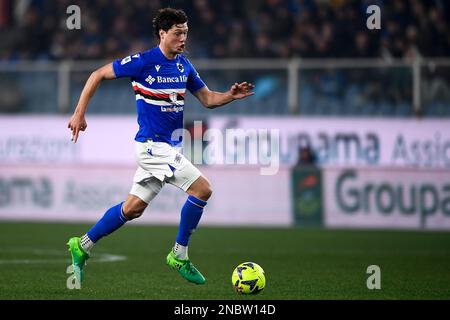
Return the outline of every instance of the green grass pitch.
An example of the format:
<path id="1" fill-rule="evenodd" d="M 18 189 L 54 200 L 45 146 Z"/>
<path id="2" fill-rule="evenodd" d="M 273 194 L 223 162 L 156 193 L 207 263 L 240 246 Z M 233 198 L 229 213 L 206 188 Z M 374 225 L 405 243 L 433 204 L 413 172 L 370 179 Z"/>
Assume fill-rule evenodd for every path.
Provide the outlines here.
<path id="1" fill-rule="evenodd" d="M 234 228 L 200 227 L 191 239 L 189 256 L 206 277 L 207 283 L 202 286 L 187 283 L 177 273 L 166 266 L 165 258 L 178 232 L 175 226 L 154 226 L 128 225 L 101 241 L 93 250 L 93 255 L 86 268 L 86 278 L 81 290 L 70 290 L 66 288 L 66 268 L 70 263 L 65 244 L 70 236 L 83 234 L 91 225 L 85 224 L 2 223 L 0 229 L 0 299 L 219 299 L 253 300 L 258 299 L 450 299 L 450 233 L 442 232 L 431 233 L 402 231 L 333 230 L 287 228 Z M 231 285 L 231 275 L 235 266 L 244 261 L 252 261 L 261 265 L 265 270 L 267 281 L 266 289 L 258 295 L 242 296 L 235 293 Z M 366 286 L 367 275 L 366 270 L 369 265 L 378 265 L 381 269 L 381 290 L 369 290 Z M 100 260 L 111 257 L 124 256 L 125 260 L 104 262 Z"/>

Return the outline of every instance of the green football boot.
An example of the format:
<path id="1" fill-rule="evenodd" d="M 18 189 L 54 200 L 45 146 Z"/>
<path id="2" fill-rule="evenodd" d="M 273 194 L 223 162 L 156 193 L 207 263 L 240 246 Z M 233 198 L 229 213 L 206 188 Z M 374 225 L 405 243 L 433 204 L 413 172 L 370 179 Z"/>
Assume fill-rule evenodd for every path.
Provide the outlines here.
<path id="1" fill-rule="evenodd" d="M 185 260 L 181 260 L 176 258 L 172 250 L 167 256 L 167 264 L 171 267 L 179 272 L 182 277 L 191 282 L 198 284 L 204 284 L 206 281 L 204 277 L 195 267 L 190 261 L 189 259 Z"/>
<path id="2" fill-rule="evenodd" d="M 72 261 L 73 271 L 77 280 L 81 283 L 84 278 L 84 267 L 86 264 L 86 262 L 89 258 L 89 254 L 84 251 L 81 247 L 80 242 L 80 237 L 73 237 L 69 239 L 67 244 L 69 248 L 68 250 L 71 254 Z"/>

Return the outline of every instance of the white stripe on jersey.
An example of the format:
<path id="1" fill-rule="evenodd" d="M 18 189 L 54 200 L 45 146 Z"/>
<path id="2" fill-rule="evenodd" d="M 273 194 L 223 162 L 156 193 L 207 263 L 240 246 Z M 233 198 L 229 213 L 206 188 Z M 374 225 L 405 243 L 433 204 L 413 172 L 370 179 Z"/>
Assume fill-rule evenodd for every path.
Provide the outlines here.
<path id="1" fill-rule="evenodd" d="M 149 99 L 144 97 L 139 94 L 136 94 L 136 100 L 144 100 L 146 103 L 159 106 L 184 106 L 184 100 L 179 100 L 175 103 L 173 103 L 165 101 L 155 100 Z"/>
<path id="2" fill-rule="evenodd" d="M 142 89 L 150 92 L 155 93 L 169 94 L 174 92 L 181 93 L 185 93 L 186 89 L 185 88 L 181 89 L 175 89 L 177 88 L 171 89 L 152 89 L 145 86 L 135 81 L 132 81 L 132 85 Z"/>

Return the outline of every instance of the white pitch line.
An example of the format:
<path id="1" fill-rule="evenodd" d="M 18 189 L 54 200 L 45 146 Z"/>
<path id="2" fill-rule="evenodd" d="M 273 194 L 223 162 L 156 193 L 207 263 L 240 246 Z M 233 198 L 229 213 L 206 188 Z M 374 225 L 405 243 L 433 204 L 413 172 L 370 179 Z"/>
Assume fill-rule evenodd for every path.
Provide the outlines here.
<path id="1" fill-rule="evenodd" d="M 9 264 L 21 264 L 60 263 L 71 263 L 71 259 L 64 259 L 59 259 L 0 259 L 0 265 Z M 34 256 L 39 255 L 67 255 L 70 253 L 56 250 L 34 249 L 26 249 L 20 248 L 19 250 L 9 249 L 6 250 L 0 249 L 0 252 L 19 253 L 29 253 Z M 115 262 L 127 260 L 127 256 L 116 255 L 108 253 L 96 253 L 89 262 Z"/>

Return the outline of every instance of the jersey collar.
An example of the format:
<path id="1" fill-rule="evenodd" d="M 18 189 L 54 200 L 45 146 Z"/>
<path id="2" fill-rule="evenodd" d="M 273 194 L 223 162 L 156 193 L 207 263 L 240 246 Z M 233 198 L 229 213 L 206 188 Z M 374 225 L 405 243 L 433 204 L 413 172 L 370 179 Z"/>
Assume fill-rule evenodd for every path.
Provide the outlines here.
<path id="1" fill-rule="evenodd" d="M 173 62 L 178 61 L 179 57 L 179 54 L 176 55 L 174 59 L 168 59 L 162 52 L 159 46 L 160 45 L 156 46 L 156 50 L 157 52 L 163 60 L 170 62 Z"/>

